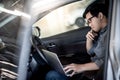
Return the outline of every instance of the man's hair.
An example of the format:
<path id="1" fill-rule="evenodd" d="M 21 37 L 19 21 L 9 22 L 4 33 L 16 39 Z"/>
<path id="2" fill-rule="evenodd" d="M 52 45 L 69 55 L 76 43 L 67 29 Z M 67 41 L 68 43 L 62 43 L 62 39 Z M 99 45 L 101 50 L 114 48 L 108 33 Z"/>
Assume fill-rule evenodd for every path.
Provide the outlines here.
<path id="1" fill-rule="evenodd" d="M 95 3 L 90 4 L 86 9 L 83 14 L 83 17 L 86 18 L 86 14 L 89 12 L 92 13 L 90 14 L 97 17 L 99 13 L 100 12 L 107 17 L 108 17 L 108 10 L 107 6 L 103 3 L 99 3 L 93 2 Z"/>

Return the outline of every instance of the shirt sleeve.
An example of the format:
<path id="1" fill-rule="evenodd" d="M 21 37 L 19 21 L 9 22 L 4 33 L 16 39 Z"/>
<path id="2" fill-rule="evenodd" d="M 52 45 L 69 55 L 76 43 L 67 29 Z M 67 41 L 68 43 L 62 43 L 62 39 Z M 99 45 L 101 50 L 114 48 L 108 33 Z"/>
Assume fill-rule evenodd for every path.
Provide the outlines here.
<path id="1" fill-rule="evenodd" d="M 92 57 L 91 56 L 91 60 L 99 67 L 101 67 L 102 66 L 104 62 L 104 58 L 99 58 L 96 56 Z"/>
<path id="2" fill-rule="evenodd" d="M 94 50 L 95 56 L 94 56 L 91 58 L 94 63 L 95 61 L 95 63 L 98 67 L 102 67 L 100 66 L 103 65 L 105 59 L 106 45 L 106 40 L 104 36 L 100 37 L 100 40 L 98 40 L 98 43 Z"/>
<path id="3" fill-rule="evenodd" d="M 94 53 L 94 48 L 92 47 L 88 52 L 89 55 L 93 53 Z"/>
<path id="4" fill-rule="evenodd" d="M 101 67 L 104 62 L 104 60 L 102 59 L 97 59 L 95 62 L 95 64 L 99 67 Z"/>

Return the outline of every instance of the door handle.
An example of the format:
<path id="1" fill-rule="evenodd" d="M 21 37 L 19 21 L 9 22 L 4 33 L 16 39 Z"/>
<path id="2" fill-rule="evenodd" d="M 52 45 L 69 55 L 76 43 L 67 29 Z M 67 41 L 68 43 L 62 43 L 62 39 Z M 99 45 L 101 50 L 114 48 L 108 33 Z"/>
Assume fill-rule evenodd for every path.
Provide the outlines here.
<path id="1" fill-rule="evenodd" d="M 47 47 L 52 48 L 50 47 L 55 47 L 56 45 L 56 44 L 52 42 L 53 43 L 49 43 Z"/>

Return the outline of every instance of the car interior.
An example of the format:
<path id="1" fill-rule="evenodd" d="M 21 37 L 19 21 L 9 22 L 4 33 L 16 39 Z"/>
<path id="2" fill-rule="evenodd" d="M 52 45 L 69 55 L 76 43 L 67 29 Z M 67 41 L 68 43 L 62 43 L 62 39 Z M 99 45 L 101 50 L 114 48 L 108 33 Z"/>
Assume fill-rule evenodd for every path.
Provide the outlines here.
<path id="1" fill-rule="evenodd" d="M 41 61 L 41 56 L 38 55 L 42 55 L 42 51 L 41 49 L 45 49 L 52 52 L 56 53 L 58 56 L 63 65 L 66 65 L 72 63 L 76 63 L 81 64 L 86 63 L 91 61 L 89 56 L 86 51 L 86 37 L 85 37 L 87 33 L 90 29 L 90 27 L 89 26 L 85 26 L 85 23 L 83 26 L 85 27 L 79 27 L 76 29 L 71 30 L 69 31 L 54 35 L 47 37 L 45 37 L 38 39 L 36 35 L 35 37 L 34 35 L 34 39 L 38 42 L 34 42 L 35 45 L 36 43 L 36 46 L 41 47 L 39 48 L 40 51 L 40 53 L 32 52 L 33 54 L 32 55 L 36 62 L 40 64 L 38 68 L 36 69 L 40 69 L 36 72 L 32 74 L 36 76 L 33 76 L 29 79 L 35 79 L 36 77 L 41 79 L 42 77 L 39 77 L 40 75 L 40 73 L 38 73 L 39 70 L 39 72 L 44 72 L 41 75 L 43 76 L 45 76 L 46 72 L 50 70 L 51 70 L 52 67 L 45 63 L 46 62 L 42 59 Z M 80 80 L 78 79 L 85 80 L 89 80 L 86 76 L 80 77 L 81 73 L 80 75 L 76 75 L 71 78 L 71 80 Z M 38 36 L 39 37 L 43 36 L 42 35 L 42 29 L 43 28 L 39 27 L 40 29 L 39 31 L 41 35 Z M 80 21 L 78 22 L 77 23 L 78 19 L 76 19 L 75 25 L 76 24 L 80 25 Z M 39 52 L 39 51 L 37 51 L 38 49 L 35 50 L 35 51 Z M 42 23 L 42 20 L 45 21 L 43 20 L 44 16 L 41 21 Z M 29 64 L 32 64 L 32 60 L 31 63 Z M 37 75 L 37 74 L 39 74 L 38 77 Z M 43 69 L 44 68 L 45 68 L 47 69 Z M 47 65 L 47 68 L 46 67 Z M 44 79 L 44 77 L 43 78 Z"/>
<path id="2" fill-rule="evenodd" d="M 15 69 L 10 71 L 12 71 L 16 73 L 16 75 L 18 71 L 18 74 L 25 75 L 26 80 L 45 80 L 45 76 L 47 72 L 53 68 L 48 64 L 45 61 L 42 49 L 43 49 L 56 53 L 58 56 L 63 65 L 66 65 L 72 63 L 83 64 L 91 61 L 90 56 L 87 52 L 86 49 L 86 35 L 90 28 L 85 22 L 85 21 L 82 17 L 79 12 L 80 10 L 77 8 L 83 8 L 84 5 L 84 9 L 81 9 L 83 12 L 86 6 L 96 0 L 92 0 L 91 1 L 87 0 L 61 0 L 60 4 L 56 3 L 53 4 L 58 4 L 50 9 L 50 7 L 49 6 L 44 8 L 44 7 L 40 9 L 40 10 L 39 14 L 35 20 L 36 16 L 32 16 L 34 21 L 31 20 L 29 26 L 28 24 L 29 20 L 27 20 L 22 17 L 18 16 L 4 12 L 0 12 L 0 62 L 3 58 L 6 61 L 16 65 Z M 13 10 L 17 8 L 22 11 L 24 11 L 24 7 L 28 6 L 27 1 L 29 4 L 29 0 L 0 0 L 0 10 L 5 10 L 1 8 L 4 8 L 12 10 Z M 84 76 L 80 73 L 72 77 L 71 80 L 93 80 Z M 106 0 L 97 0 L 95 1 L 98 2 L 102 2 L 106 4 L 109 4 L 107 3 L 108 1 Z M 19 69 L 22 65 L 22 68 L 25 67 L 26 71 Z M 22 62 L 26 62 L 26 66 L 20 62 L 22 57 Z M 5 47 L 1 47 L 2 42 L 5 43 Z M 66 13 L 65 15 L 62 13 L 58 13 L 58 12 L 62 12 L 62 9 L 63 9 L 64 13 Z M 53 12 L 56 12 L 55 14 L 60 17 L 52 17 L 55 16 Z M 61 7 L 68 6 L 68 5 L 72 7 L 66 8 L 67 7 L 63 8 Z M 20 56 L 21 51 L 22 52 L 24 53 L 24 55 Z M 17 77 L 22 80 L 25 77 Z M 58 25 L 58 18 L 60 18 L 61 19 Z M 70 11 L 73 10 L 76 9 L 75 12 Z M 25 48 L 29 52 L 24 51 Z M 26 54 L 27 58 L 23 58 Z M 47 15 L 49 15 L 54 15 L 51 17 Z M 66 26 L 64 28 L 60 27 L 62 26 Z M 55 18 L 56 22 L 53 22 Z M 21 24 L 22 21 L 25 24 Z M 61 18 L 61 15 L 58 14 L 63 14 Z M 60 28 L 53 27 L 56 26 Z M 25 39 L 27 41 L 24 41 L 24 37 Z M 27 42 L 31 44 L 26 44 Z M 51 19 L 49 21 L 48 17 L 49 18 Z M 1 54 L 1 53 L 5 53 L 6 54 Z M 57 9 L 61 10 L 57 11 Z M 38 13 L 34 13 L 35 15 Z M 25 26 L 23 25 L 27 25 L 27 27 Z M 75 7 L 72 6 L 76 5 Z M 49 27 L 53 26 L 52 27 L 52 28 Z M 83 6 L 78 6 L 81 5 Z M 30 11 L 25 11 L 28 12 Z M 67 21 L 66 23 L 64 22 Z M 24 30 L 27 29 L 29 30 Z M 21 41 L 22 43 L 19 42 Z M 12 54 L 15 53 L 17 54 Z"/>

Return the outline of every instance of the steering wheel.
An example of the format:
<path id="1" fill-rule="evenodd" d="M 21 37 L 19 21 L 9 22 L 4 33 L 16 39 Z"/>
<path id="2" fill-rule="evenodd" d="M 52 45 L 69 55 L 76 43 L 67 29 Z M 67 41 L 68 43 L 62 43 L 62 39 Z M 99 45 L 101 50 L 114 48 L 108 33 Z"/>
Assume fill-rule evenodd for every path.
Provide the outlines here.
<path id="1" fill-rule="evenodd" d="M 47 62 L 43 54 L 41 53 L 43 53 L 42 50 L 43 46 L 41 42 L 40 38 L 34 35 L 32 37 L 31 43 L 32 41 L 32 48 L 31 52 L 33 57 L 36 61 L 38 64 L 42 65 L 46 65 Z"/>

